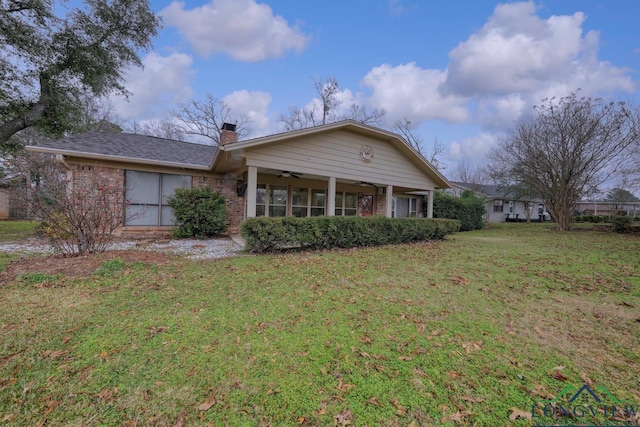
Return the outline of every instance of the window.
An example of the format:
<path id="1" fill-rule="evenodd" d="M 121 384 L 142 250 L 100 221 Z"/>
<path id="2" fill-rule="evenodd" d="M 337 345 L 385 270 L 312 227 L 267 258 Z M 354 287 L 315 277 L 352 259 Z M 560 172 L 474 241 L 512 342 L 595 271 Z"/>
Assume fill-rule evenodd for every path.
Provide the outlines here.
<path id="1" fill-rule="evenodd" d="M 396 218 L 413 217 L 417 217 L 417 198 L 399 197 L 392 197 L 392 217 Z"/>
<path id="2" fill-rule="evenodd" d="M 297 217 L 318 216 L 325 215 L 326 195 L 326 190 L 300 188 L 294 187 L 292 190 L 292 214 Z"/>
<path id="3" fill-rule="evenodd" d="M 167 198 L 173 195 L 177 188 L 191 188 L 192 176 L 154 173 L 126 170 L 125 174 L 126 184 L 125 196 L 130 204 L 126 207 L 125 218 L 125 226 L 169 226 L 174 225 L 174 216 L 171 208 L 167 205 Z"/>
<path id="4" fill-rule="evenodd" d="M 335 198 L 335 216 L 357 216 L 357 209 L 358 197 L 357 193 L 343 192 L 337 192 Z"/>
<path id="5" fill-rule="evenodd" d="M 256 216 L 262 216 L 277 217 L 286 216 L 288 191 L 286 186 L 281 186 L 261 184 L 257 186 L 256 201 Z"/>
<path id="6" fill-rule="evenodd" d="M 500 213 L 504 212 L 503 211 L 503 200 L 495 200 L 494 203 L 493 208 L 493 212 Z"/>

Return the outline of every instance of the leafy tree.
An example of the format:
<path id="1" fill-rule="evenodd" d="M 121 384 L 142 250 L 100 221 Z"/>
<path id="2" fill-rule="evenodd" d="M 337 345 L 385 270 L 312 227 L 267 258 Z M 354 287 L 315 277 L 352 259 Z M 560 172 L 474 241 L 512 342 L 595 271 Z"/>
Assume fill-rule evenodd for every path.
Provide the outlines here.
<path id="1" fill-rule="evenodd" d="M 637 145 L 640 137 L 637 126 L 638 111 L 636 107 L 622 102 L 609 102 L 588 97 L 578 97 L 575 93 L 559 99 L 547 99 L 535 109 L 537 115 L 523 119 L 512 132 L 502 139 L 491 155 L 494 161 L 493 169 L 500 172 L 525 188 L 533 188 L 543 201 L 556 221 L 556 228 L 561 231 L 571 230 L 571 212 L 580 198 L 623 168 L 633 147 Z"/>
<path id="2" fill-rule="evenodd" d="M 605 201 L 610 202 L 619 202 L 626 203 L 639 202 L 640 199 L 633 194 L 627 190 L 620 188 L 614 188 L 608 192 L 606 196 Z"/>
<path id="3" fill-rule="evenodd" d="M 150 48 L 152 37 L 157 34 L 159 20 L 152 12 L 146 0 L 85 0 L 84 4 L 69 11 L 64 17 L 56 14 L 64 9 L 53 0 L 0 0 L 0 112 L 0 145 L 5 143 L 14 134 L 33 125 L 49 135 L 60 135 L 73 127 L 79 112 L 81 98 L 88 95 L 99 96 L 114 92 L 127 95 L 123 83 L 123 74 L 129 66 L 141 66 L 139 51 Z"/>

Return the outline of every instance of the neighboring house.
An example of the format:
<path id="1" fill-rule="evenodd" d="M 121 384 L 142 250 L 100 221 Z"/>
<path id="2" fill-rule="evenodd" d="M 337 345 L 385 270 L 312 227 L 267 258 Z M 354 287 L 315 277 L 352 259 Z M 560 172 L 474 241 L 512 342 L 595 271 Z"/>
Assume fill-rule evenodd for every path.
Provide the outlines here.
<path id="1" fill-rule="evenodd" d="M 450 181 L 452 187 L 445 191 L 459 198 L 463 191 L 468 190 L 474 191 L 479 196 L 485 198 L 485 210 L 484 221 L 492 223 L 511 221 L 526 221 L 526 207 L 528 204 L 531 214 L 531 221 L 549 221 L 551 218 L 544 205 L 539 199 L 528 199 L 519 198 L 511 192 L 503 190 L 500 186 L 494 185 L 479 184 Z"/>
<path id="2" fill-rule="evenodd" d="M 24 198 L 22 193 L 26 192 L 24 185 L 19 185 L 17 181 L 9 179 L 0 179 L 0 220 L 17 219 L 27 219 L 26 210 L 23 205 Z"/>
<path id="3" fill-rule="evenodd" d="M 370 215 L 379 214 L 391 217 L 432 217 L 433 191 L 449 187 L 448 181 L 426 160 L 397 134 L 350 120 L 238 142 L 234 125 L 224 124 L 219 147 L 182 142 L 135 134 L 92 132 L 27 147 L 28 151 L 55 154 L 66 165 L 74 182 L 98 174 L 126 188 L 123 199 L 129 201 L 121 231 L 133 233 L 166 232 L 173 224 L 173 216 L 165 201 L 178 188 L 209 186 L 226 197 L 229 233 L 237 233 L 242 220 L 247 217 L 264 216 Z M 424 213 L 421 201 L 428 194 L 428 203 Z"/>
<path id="4" fill-rule="evenodd" d="M 640 202 L 616 202 L 594 201 L 581 201 L 577 203 L 576 209 L 577 215 L 616 215 L 636 217 L 640 215 Z"/>

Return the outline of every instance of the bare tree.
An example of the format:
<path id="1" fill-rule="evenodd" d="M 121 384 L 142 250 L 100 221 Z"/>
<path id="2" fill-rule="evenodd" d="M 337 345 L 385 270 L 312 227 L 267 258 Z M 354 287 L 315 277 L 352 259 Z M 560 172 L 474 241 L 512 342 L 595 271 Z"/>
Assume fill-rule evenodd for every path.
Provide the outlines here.
<path id="1" fill-rule="evenodd" d="M 126 205 L 123 197 L 124 189 L 121 182 L 90 171 L 84 174 L 81 179 L 72 181 L 68 177 L 67 170 L 50 155 L 25 153 L 13 160 L 13 171 L 19 171 L 29 185 L 23 201 L 31 214 L 41 221 L 41 230 L 56 251 L 64 256 L 74 256 L 105 251 L 112 239 L 114 230 L 122 224 L 123 215 Z"/>
<path id="2" fill-rule="evenodd" d="M 231 123 L 236 125 L 236 131 L 238 135 L 238 139 L 245 139 L 251 132 L 249 125 L 251 121 L 249 117 L 243 114 L 239 114 L 233 113 L 232 109 L 222 100 L 217 98 L 210 94 L 208 94 L 201 100 L 193 99 L 188 102 L 182 102 L 178 104 L 178 109 L 172 112 L 175 122 L 176 130 L 186 136 L 194 136 L 207 138 L 214 145 L 219 145 L 222 128 L 223 123 Z"/>
<path id="3" fill-rule="evenodd" d="M 431 151 L 427 151 L 424 147 L 423 140 L 421 136 L 416 133 L 416 128 L 408 118 L 406 117 L 398 120 L 394 123 L 393 130 L 401 136 L 436 168 L 440 170 L 445 169 L 445 165 L 439 160 L 440 156 L 446 153 L 446 147 L 436 138 L 434 139 L 434 143 Z"/>
<path id="4" fill-rule="evenodd" d="M 125 128 L 126 132 L 137 134 L 153 136 L 161 138 L 183 141 L 185 140 L 185 135 L 177 125 L 169 119 L 164 119 L 162 120 L 153 120 L 142 123 L 134 121 L 128 124 Z"/>
<path id="5" fill-rule="evenodd" d="M 297 130 L 320 125 L 331 123 L 342 120 L 354 120 L 365 124 L 376 125 L 380 124 L 385 115 L 385 111 L 377 109 L 369 109 L 365 105 L 354 103 L 349 106 L 349 108 L 341 112 L 339 108 L 342 102 L 337 98 L 340 90 L 337 80 L 333 77 L 329 77 L 323 80 L 319 78 L 314 78 L 314 88 L 318 96 L 309 106 L 303 108 L 295 106 L 290 108 L 288 114 L 281 114 L 278 120 L 283 126 L 285 131 Z"/>
<path id="6" fill-rule="evenodd" d="M 629 159 L 629 152 L 639 139 L 637 124 L 638 111 L 636 107 L 622 102 L 607 102 L 587 97 L 579 97 L 574 93 L 559 99 L 547 99 L 534 109 L 538 115 L 523 119 L 512 132 L 503 139 L 492 153 L 494 163 L 493 168 L 526 188 L 533 188 L 546 205 L 556 222 L 557 231 L 571 230 L 571 215 L 576 203 L 584 195 L 624 168 Z"/>
<path id="7" fill-rule="evenodd" d="M 486 173 L 482 167 L 472 166 L 468 161 L 462 161 L 457 163 L 453 172 L 452 176 L 453 180 L 466 183 L 479 184 L 485 183 L 486 179 Z"/>

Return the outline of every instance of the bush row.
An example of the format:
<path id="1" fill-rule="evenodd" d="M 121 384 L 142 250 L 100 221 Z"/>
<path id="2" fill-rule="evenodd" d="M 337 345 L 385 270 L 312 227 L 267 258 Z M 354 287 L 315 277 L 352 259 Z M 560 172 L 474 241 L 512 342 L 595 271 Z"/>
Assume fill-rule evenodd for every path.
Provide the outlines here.
<path id="1" fill-rule="evenodd" d="M 634 220 L 636 221 L 640 221 L 640 217 L 634 217 L 636 218 L 628 217 L 615 216 L 605 215 L 579 215 L 581 216 L 576 216 L 572 219 L 576 222 L 581 222 L 602 223 L 600 222 L 608 223 L 613 222 L 617 218 L 630 218 L 630 221 Z"/>
<path id="2" fill-rule="evenodd" d="M 367 217 L 323 217 L 299 218 L 295 217 L 273 218 L 259 217 L 246 219 L 241 225 L 241 233 L 246 242 L 248 249 L 254 252 L 269 252 L 292 248 L 316 249 L 345 248 L 404 243 L 436 239 L 441 239 L 446 235 L 459 231 L 460 222 L 455 220 L 410 218 L 389 218 L 381 216 Z"/>
<path id="3" fill-rule="evenodd" d="M 456 219 L 460 221 L 460 231 L 467 231 L 483 228 L 483 216 L 485 209 L 483 199 L 476 196 L 470 191 L 464 192 L 460 198 L 439 191 L 435 193 L 433 205 L 433 216 L 436 218 L 445 218 Z"/>

